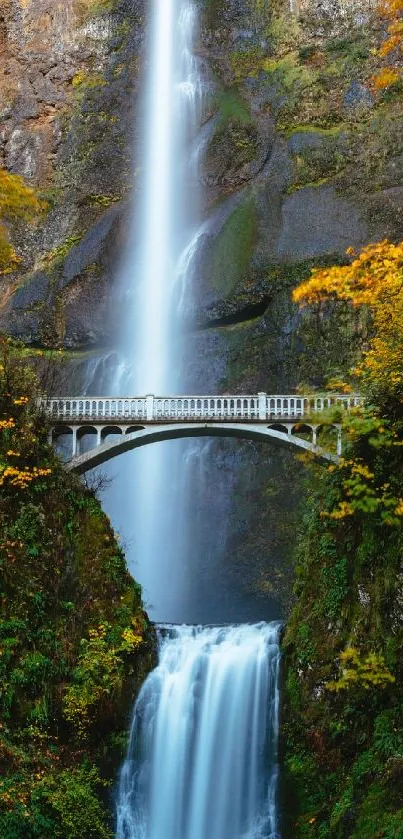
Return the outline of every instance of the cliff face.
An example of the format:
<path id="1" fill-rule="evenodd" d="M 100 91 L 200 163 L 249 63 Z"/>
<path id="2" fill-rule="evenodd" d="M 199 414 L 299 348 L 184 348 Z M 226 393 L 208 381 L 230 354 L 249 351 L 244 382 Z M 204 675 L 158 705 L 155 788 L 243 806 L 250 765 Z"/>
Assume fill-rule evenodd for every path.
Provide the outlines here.
<path id="1" fill-rule="evenodd" d="M 399 234 L 403 207 L 402 165 L 402 105 L 399 90 L 376 99 L 369 82 L 375 67 L 374 48 L 379 40 L 379 24 L 366 0 L 353 3 L 299 3 L 291 11 L 285 3 L 269 5 L 252 0 L 200 0 L 202 27 L 199 49 L 211 69 L 212 93 L 203 176 L 207 230 L 199 254 L 193 317 L 199 329 L 193 334 L 194 360 L 186 378 L 188 391 L 284 392 L 303 382 L 322 387 L 325 376 L 338 373 L 349 359 L 349 343 L 356 340 L 355 326 L 342 318 L 317 327 L 308 316 L 300 317 L 290 301 L 290 289 L 316 266 L 343 259 L 347 247 Z M 3 99 L 2 155 L 4 164 L 38 186 L 50 204 L 45 221 L 38 228 L 11 231 L 23 261 L 20 272 L 2 279 L 0 326 L 30 343 L 86 350 L 113 345 L 118 322 L 113 300 L 119 254 L 125 242 L 128 193 L 141 153 L 137 139 L 140 109 L 137 96 L 143 59 L 146 5 L 139 0 L 70 0 L 63 4 L 14 1 L 2 4 L 0 89 Z M 217 580 L 227 573 L 246 598 L 259 598 L 257 610 L 268 616 L 282 612 L 289 601 L 294 524 L 290 508 L 301 493 L 302 468 L 292 455 L 244 443 L 236 448 L 226 441 L 214 444 L 209 486 L 220 487 L 223 463 L 234 503 L 222 500 L 228 524 L 227 560 L 217 559 Z M 267 614 L 265 603 L 270 592 L 277 602 Z"/>
<path id="2" fill-rule="evenodd" d="M 73 0 L 58 4 L 43 2 L 3 3 L 1 20 L 0 83 L 3 125 L 1 137 L 1 158 L 4 166 L 23 176 L 40 190 L 50 206 L 45 222 L 37 228 L 12 231 L 23 262 L 20 274 L 9 278 L 3 284 L 3 304 L 2 327 L 31 343 L 82 347 L 107 338 L 110 324 L 105 313 L 112 286 L 110 240 L 116 241 L 116 231 L 123 208 L 122 201 L 130 188 L 131 153 L 138 68 L 144 34 L 144 4 L 140 2 L 119 3 Z"/>

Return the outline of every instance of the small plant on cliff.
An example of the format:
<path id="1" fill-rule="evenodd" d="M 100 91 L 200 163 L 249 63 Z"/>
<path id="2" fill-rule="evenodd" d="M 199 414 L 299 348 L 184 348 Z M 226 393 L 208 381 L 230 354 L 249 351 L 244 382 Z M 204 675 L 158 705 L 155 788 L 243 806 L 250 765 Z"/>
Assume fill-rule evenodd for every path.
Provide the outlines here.
<path id="1" fill-rule="evenodd" d="M 44 210 L 46 206 L 45 202 L 39 200 L 33 189 L 26 185 L 21 177 L 9 173 L 0 168 L 0 275 L 13 271 L 18 265 L 19 259 L 9 240 L 8 224 L 20 220 L 34 222 Z"/>
<path id="2" fill-rule="evenodd" d="M 113 641 L 113 628 L 107 623 L 100 624 L 97 628 L 89 630 L 89 638 L 81 640 L 81 649 L 74 675 L 74 683 L 67 689 L 64 699 L 64 715 L 74 726 L 81 738 L 86 736 L 97 705 L 113 704 L 114 697 L 120 693 L 124 677 L 124 654 L 136 651 L 142 645 L 144 630 L 146 625 L 143 620 L 141 626 L 138 619 L 133 619 L 133 628 L 128 627 L 123 630 L 117 643 Z"/>
<path id="3" fill-rule="evenodd" d="M 336 692 L 361 687 L 368 691 L 371 688 L 384 688 L 395 682 L 395 678 L 390 672 L 386 666 L 383 656 L 373 652 L 366 655 L 361 654 L 356 648 L 348 647 L 340 653 L 339 664 L 341 672 L 339 678 L 332 681 L 327 682 L 326 687 L 328 690 Z"/>

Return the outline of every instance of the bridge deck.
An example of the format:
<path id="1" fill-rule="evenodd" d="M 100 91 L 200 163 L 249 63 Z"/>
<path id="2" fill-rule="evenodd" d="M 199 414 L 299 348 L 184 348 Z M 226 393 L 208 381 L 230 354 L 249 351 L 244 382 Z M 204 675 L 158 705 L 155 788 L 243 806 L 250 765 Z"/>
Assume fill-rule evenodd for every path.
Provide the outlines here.
<path id="1" fill-rule="evenodd" d="M 260 393 L 255 395 L 189 396 L 173 396 L 157 397 L 150 395 L 143 397 L 57 397 L 41 401 L 41 406 L 45 413 L 57 424 L 81 425 L 114 423 L 120 425 L 202 422 L 252 422 L 257 423 L 305 420 L 332 408 L 348 411 L 360 404 L 362 400 L 358 395 L 326 394 L 312 396 L 288 395 L 270 395 Z"/>

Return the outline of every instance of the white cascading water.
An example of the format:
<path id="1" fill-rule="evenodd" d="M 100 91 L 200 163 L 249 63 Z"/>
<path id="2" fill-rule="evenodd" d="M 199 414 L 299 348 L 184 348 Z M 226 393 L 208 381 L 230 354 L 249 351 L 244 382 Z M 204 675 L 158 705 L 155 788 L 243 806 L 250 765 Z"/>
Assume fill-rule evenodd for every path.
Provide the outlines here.
<path id="1" fill-rule="evenodd" d="M 133 393 L 161 395 L 181 392 L 182 359 L 185 352 L 183 337 L 183 306 L 186 294 L 187 270 L 193 241 L 197 235 L 199 150 L 201 143 L 198 133 L 204 101 L 203 63 L 193 55 L 193 45 L 197 32 L 197 10 L 191 2 L 179 0 L 153 0 L 150 11 L 150 36 L 148 74 L 144 107 L 144 165 L 134 202 L 128 249 L 122 267 L 121 291 L 124 301 L 123 325 L 118 350 L 109 362 L 109 381 L 104 385 L 109 392 L 121 395 Z M 142 586 L 150 614 L 160 621 L 181 621 L 180 609 L 186 586 L 183 540 L 186 512 L 183 506 L 183 456 L 186 449 L 186 441 L 154 445 L 130 454 L 119 462 L 119 471 L 112 465 L 109 471 L 116 478 L 105 505 L 117 529 L 132 541 L 136 560 L 135 574 Z"/>
<path id="2" fill-rule="evenodd" d="M 159 665 L 146 679 L 135 707 L 128 754 L 121 771 L 117 805 L 117 839 L 278 839 L 277 807 L 278 674 L 279 670 L 278 624 L 263 624 L 205 628 L 186 626 L 160 627 Z M 122 271 L 126 313 L 119 351 L 106 366 L 113 370 L 108 391 L 159 395 L 180 392 L 186 352 L 182 317 L 191 290 L 201 226 L 197 227 L 197 171 L 204 138 L 198 131 L 203 108 L 203 64 L 192 55 L 197 28 L 197 12 L 190 0 L 152 0 L 144 165 L 130 236 L 130 247 Z M 197 441 L 154 445 L 132 453 L 119 462 L 119 479 L 113 484 L 114 521 L 132 522 L 138 566 L 134 571 L 143 587 L 153 615 L 160 621 L 183 620 L 187 587 L 186 575 L 192 575 L 188 515 L 188 487 L 191 481 L 205 485 Z M 199 527 L 193 514 L 194 536 Z"/>
<path id="3" fill-rule="evenodd" d="M 262 624 L 207 628 L 197 627 L 166 627 L 161 630 L 159 664 L 143 685 L 134 712 L 127 758 L 121 771 L 117 809 L 117 839 L 279 839 L 277 808 L 277 753 L 279 718 L 279 624 Z"/>

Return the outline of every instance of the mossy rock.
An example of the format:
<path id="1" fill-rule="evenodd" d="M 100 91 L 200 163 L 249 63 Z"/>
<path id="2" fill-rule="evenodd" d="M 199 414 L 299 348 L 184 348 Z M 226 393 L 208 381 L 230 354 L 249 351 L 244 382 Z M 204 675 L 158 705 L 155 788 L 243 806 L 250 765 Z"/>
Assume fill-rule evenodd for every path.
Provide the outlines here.
<path id="1" fill-rule="evenodd" d="M 245 281 L 251 265 L 253 250 L 257 240 L 257 213 L 253 198 L 249 198 L 235 208 L 215 238 L 213 244 L 209 268 L 209 272 L 212 288 L 219 292 L 221 297 L 227 297 L 241 281 Z"/>

